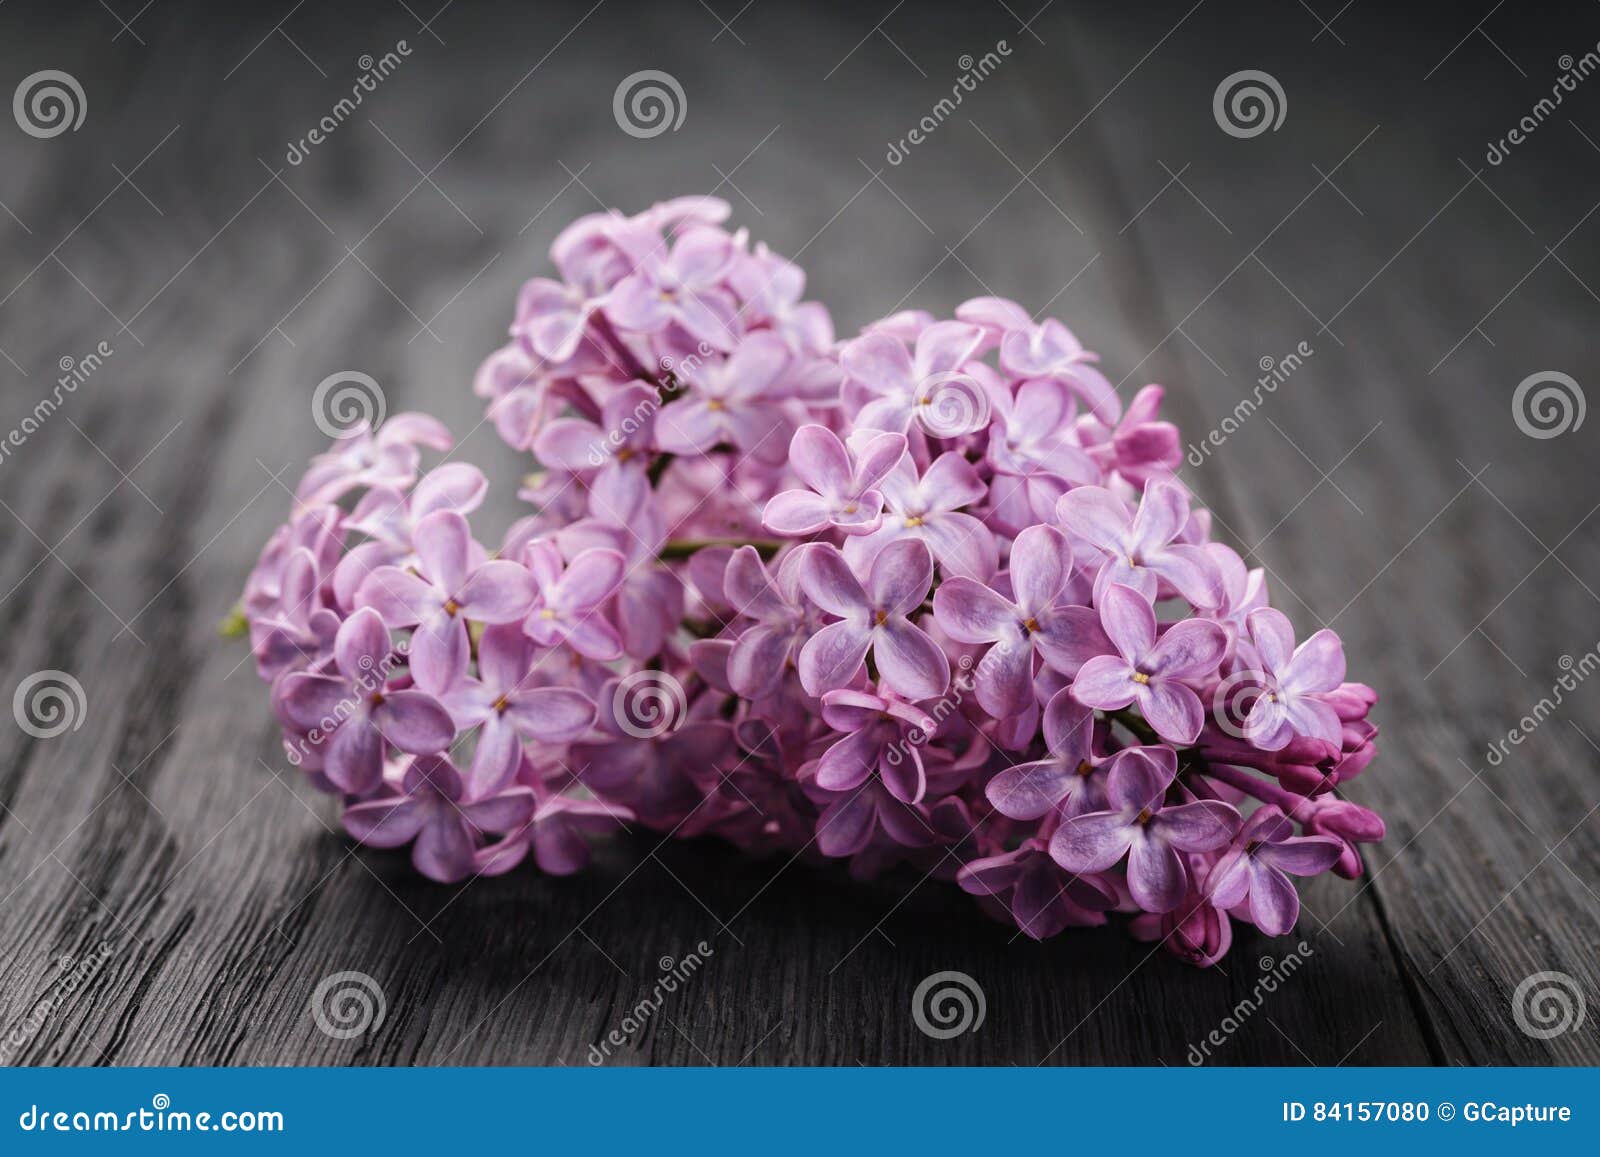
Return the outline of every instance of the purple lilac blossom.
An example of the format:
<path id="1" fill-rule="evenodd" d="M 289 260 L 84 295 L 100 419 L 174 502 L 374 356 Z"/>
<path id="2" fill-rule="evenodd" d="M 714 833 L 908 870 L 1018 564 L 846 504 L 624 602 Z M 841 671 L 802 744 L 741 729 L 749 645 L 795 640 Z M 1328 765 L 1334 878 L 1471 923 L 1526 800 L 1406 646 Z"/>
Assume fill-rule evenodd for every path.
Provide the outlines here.
<path id="1" fill-rule="evenodd" d="M 987 913 L 1037 940 L 1126 917 L 1129 931 L 1198 966 L 1218 962 L 1243 927 L 1281 936 L 1297 921 L 1296 876 L 1362 874 L 1361 845 L 1384 838 L 1383 819 L 1342 795 L 1376 756 L 1375 691 L 1346 679 L 1343 645 L 1331 630 L 1304 639 L 1271 603 L 1264 571 L 1211 537 L 1211 519 L 1177 477 L 1183 443 L 1153 384 L 1124 399 L 1069 327 L 1000 297 L 974 298 L 947 319 L 908 309 L 841 341 L 798 266 L 726 227 L 728 204 L 686 196 L 633 215 L 594 212 L 566 228 L 517 300 L 506 344 L 488 357 L 472 383 L 501 437 L 531 460 L 518 494 L 529 509 L 510 529 L 480 526 L 490 481 L 468 462 L 423 463 L 453 447 L 448 430 L 416 412 L 347 431 L 311 465 L 245 584 L 240 610 L 291 761 L 342 806 L 345 831 L 370 848 L 408 847 L 420 873 L 447 883 L 531 866 L 557 876 L 587 868 L 591 840 L 635 825 L 684 837 L 716 836 L 753 852 L 845 860 L 856 877 L 904 866 L 960 886 Z"/>

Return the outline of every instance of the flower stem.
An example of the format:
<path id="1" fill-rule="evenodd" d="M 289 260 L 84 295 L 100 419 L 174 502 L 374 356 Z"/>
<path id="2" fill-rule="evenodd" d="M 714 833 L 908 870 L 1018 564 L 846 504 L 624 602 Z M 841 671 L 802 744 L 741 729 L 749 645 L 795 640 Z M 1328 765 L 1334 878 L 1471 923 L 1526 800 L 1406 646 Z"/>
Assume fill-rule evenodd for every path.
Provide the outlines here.
<path id="1" fill-rule="evenodd" d="M 632 376 L 659 387 L 661 383 L 659 377 L 646 368 L 623 342 L 612 327 L 608 319 L 600 312 L 595 312 L 591 320 L 593 327 L 618 356 L 627 372 Z"/>
<path id="2" fill-rule="evenodd" d="M 676 456 L 669 452 L 659 452 L 647 469 L 647 479 L 652 488 L 658 486 L 663 475 Z"/>
<path id="3" fill-rule="evenodd" d="M 1130 732 L 1143 743 L 1147 745 L 1155 744 L 1160 742 L 1159 736 L 1142 717 L 1125 708 L 1120 710 L 1105 712 L 1110 721 L 1120 723 Z"/>
<path id="4" fill-rule="evenodd" d="M 1257 775 L 1236 767 L 1224 765 L 1207 767 L 1206 774 L 1211 778 L 1244 792 L 1266 803 L 1277 804 L 1287 812 L 1292 812 L 1304 799 Z"/>
<path id="5" fill-rule="evenodd" d="M 664 561 L 669 561 L 686 559 L 700 550 L 715 546 L 728 546 L 736 548 L 747 545 L 754 547 L 764 560 L 771 558 L 787 544 L 784 540 L 764 539 L 710 538 L 693 539 L 672 539 L 663 544 L 658 556 Z"/>
<path id="6" fill-rule="evenodd" d="M 248 631 L 248 622 L 239 604 L 235 604 L 224 618 L 217 624 L 217 631 L 220 637 L 234 639 L 244 637 Z"/>

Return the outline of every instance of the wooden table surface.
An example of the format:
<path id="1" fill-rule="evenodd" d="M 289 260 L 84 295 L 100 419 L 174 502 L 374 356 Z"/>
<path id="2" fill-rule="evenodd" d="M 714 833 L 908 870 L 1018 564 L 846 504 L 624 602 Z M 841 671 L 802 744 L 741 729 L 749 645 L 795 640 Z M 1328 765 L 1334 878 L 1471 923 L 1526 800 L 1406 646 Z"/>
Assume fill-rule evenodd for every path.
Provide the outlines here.
<path id="1" fill-rule="evenodd" d="M 1550 438 L 1525 434 L 1512 413 L 1518 383 L 1548 371 L 1600 388 L 1600 79 L 1535 112 L 1568 65 L 1600 42 L 1600 9 L 1309 3 L 1068 4 L 1067 0 L 789 6 L 778 0 L 583 4 L 199 4 L 12 0 L 0 9 L 0 96 L 45 68 L 75 77 L 87 106 L 80 128 L 45 140 L 0 122 L 0 428 L 19 430 L 0 456 L 0 693 L 59 669 L 85 689 L 72 729 L 52 738 L 0 727 L 0 1057 L 29 1064 L 576 1064 L 654 988 L 662 958 L 713 951 L 609 1064 L 1183 1064 L 1215 1028 L 1212 1064 L 1593 1063 L 1600 1059 L 1600 679 L 1582 683 L 1600 643 L 1600 418 Z M 417 880 L 402 855 L 353 851 L 329 806 L 284 766 L 265 697 L 241 646 L 214 631 L 322 435 L 311 420 L 310 390 L 337 370 L 372 374 L 395 409 L 425 407 L 467 435 L 463 452 L 502 480 L 492 506 L 508 522 L 519 461 L 480 420 L 468 382 L 561 225 L 583 212 L 710 190 L 732 201 L 737 224 L 803 263 L 844 334 L 893 309 L 998 293 L 1069 320 L 1128 390 L 1159 380 L 1188 439 L 1198 442 L 1255 392 L 1265 360 L 1312 352 L 1186 479 L 1215 511 L 1221 534 L 1260 565 L 1297 629 L 1338 628 L 1356 676 L 1380 688 L 1381 756 L 1349 794 L 1388 817 L 1363 881 L 1316 881 L 1295 938 L 1241 937 L 1219 969 L 1196 972 L 1113 928 L 1020 941 L 947 886 L 897 876 L 864 888 L 833 872 L 638 834 L 610 842 L 590 873 L 556 881 L 530 870 L 450 889 Z M 982 1028 L 946 1041 L 918 1032 L 908 1011 L 918 981 L 943 969 L 968 973 L 987 999 Z M 686 94 L 683 126 L 649 140 L 620 132 L 611 104 L 619 80 L 643 68 L 670 72 Z M 1285 93 L 1284 123 L 1249 139 L 1221 131 L 1211 101 L 1221 79 L 1245 68 L 1269 72 Z M 318 982 L 339 971 L 365 972 L 383 992 L 384 1021 L 350 1040 L 320 1032 L 309 1009 Z M 1524 1032 L 1512 1008 L 1519 984 L 1537 972 L 1563 973 L 1587 1016 L 1554 1037 Z M 406 42 L 404 63 L 297 165 L 287 155 L 377 57 Z M 1005 42 L 1000 65 L 946 116 L 933 111 L 969 64 Z M 1301 937 L 1309 957 L 1257 1010 L 1235 1009 Z M 936 127 L 896 165 L 887 150 L 930 115 Z M 1535 727 L 1491 764 L 1489 750 L 1536 709 Z M 1526 118 L 1533 126 L 1492 165 L 1485 151 Z M 1541 710 L 1570 664 L 1576 688 Z"/>

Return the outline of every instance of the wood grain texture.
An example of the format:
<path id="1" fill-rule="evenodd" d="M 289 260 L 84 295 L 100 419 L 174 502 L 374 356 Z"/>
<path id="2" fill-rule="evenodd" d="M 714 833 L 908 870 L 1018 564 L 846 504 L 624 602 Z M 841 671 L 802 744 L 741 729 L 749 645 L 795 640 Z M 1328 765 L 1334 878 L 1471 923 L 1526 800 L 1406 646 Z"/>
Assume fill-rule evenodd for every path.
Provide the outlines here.
<path id="1" fill-rule="evenodd" d="M 1307 964 L 1214 1051 L 1214 1063 L 1596 1063 L 1600 1014 L 1600 689 L 1584 684 L 1497 767 L 1485 754 L 1600 637 L 1595 425 L 1536 441 L 1511 420 L 1512 389 L 1540 369 L 1596 382 L 1600 91 L 1579 90 L 1498 168 L 1481 158 L 1554 81 L 1557 58 L 1600 40 L 1593 6 L 1553 6 L 1535 22 L 1354 4 L 1327 28 L 1301 5 L 1048 5 L 1038 17 L 1000 5 L 855 6 L 694 4 L 451 5 L 427 26 L 396 2 L 233 10 L 161 1 L 124 28 L 101 5 L 15 0 L 0 10 L 0 81 L 61 68 L 84 83 L 89 113 L 80 131 L 41 141 L 0 125 L 0 427 L 12 427 L 102 340 L 115 351 L 39 430 L 0 459 L 0 691 L 47 667 L 73 672 L 88 697 L 79 728 L 48 740 L 0 729 L 0 1026 L 17 1026 L 58 988 L 60 963 L 107 943 L 112 955 L 6 1058 L 28 1064 L 579 1064 L 654 986 L 663 960 L 711 945 L 705 965 L 609 1064 L 1183 1064 L 1292 944 L 1245 936 L 1219 970 L 1197 973 L 1110 928 L 1032 945 L 990 922 L 947 886 L 902 875 L 863 888 L 835 871 L 637 834 L 607 844 L 593 872 L 560 881 L 529 871 L 449 889 L 417 881 L 402 857 L 352 850 L 330 808 L 283 767 L 263 691 L 240 650 L 213 633 L 321 435 L 311 420 L 310 389 L 338 369 L 373 374 L 395 409 L 426 407 L 465 435 L 462 452 L 504 480 L 520 465 L 481 419 L 466 383 L 561 224 L 586 211 L 716 188 L 755 235 L 802 261 L 844 333 L 895 307 L 942 310 L 995 291 L 1071 320 L 1128 390 L 1159 380 L 1188 438 L 1198 440 L 1252 390 L 1261 362 L 1308 342 L 1315 354 L 1186 479 L 1215 510 L 1222 535 L 1271 570 L 1274 596 L 1303 632 L 1327 622 L 1344 634 L 1354 675 L 1381 688 L 1382 756 L 1350 793 L 1389 818 L 1365 881 L 1320 880 L 1306 892 Z M 1218 130 L 1210 99 L 1221 78 L 1246 67 L 1272 72 L 1289 99 L 1282 129 L 1243 141 Z M 616 82 L 645 67 L 671 71 L 689 99 L 681 131 L 637 141 L 611 119 Z M 908 1015 L 918 981 L 942 969 L 969 973 L 987 997 L 982 1029 L 946 1042 L 923 1036 Z M 385 994 L 383 1026 L 349 1041 L 328 1038 L 308 1011 L 317 983 L 342 969 L 369 973 Z M 1591 1006 L 1582 1027 L 1544 1041 L 1520 1031 L 1510 1009 L 1517 984 L 1541 970 L 1568 973 Z M 284 154 L 351 86 L 361 57 L 405 39 L 412 55 L 300 165 Z M 1006 62 L 897 166 L 884 153 L 1001 39 Z M 501 486 L 489 515 L 509 522 L 515 501 Z"/>

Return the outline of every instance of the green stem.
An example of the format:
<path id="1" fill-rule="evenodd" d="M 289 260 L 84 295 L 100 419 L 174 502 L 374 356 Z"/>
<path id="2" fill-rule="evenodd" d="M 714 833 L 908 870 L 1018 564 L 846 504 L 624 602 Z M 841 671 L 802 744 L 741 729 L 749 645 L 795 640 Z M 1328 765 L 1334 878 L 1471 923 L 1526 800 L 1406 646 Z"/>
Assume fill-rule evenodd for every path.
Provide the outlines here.
<path id="1" fill-rule="evenodd" d="M 248 632 L 248 622 L 240 605 L 235 604 L 228 614 L 217 624 L 217 633 L 224 638 L 236 639 L 244 637 Z"/>
<path id="2" fill-rule="evenodd" d="M 1142 717 L 1125 708 L 1120 710 L 1106 712 L 1108 719 L 1121 724 L 1144 744 L 1151 745 L 1161 742 L 1158 735 Z"/>
<path id="3" fill-rule="evenodd" d="M 764 559 L 770 559 L 787 544 L 785 540 L 761 539 L 752 540 L 731 538 L 702 538 L 698 539 L 670 539 L 660 548 L 659 557 L 664 561 L 669 561 L 686 559 L 700 550 L 715 546 L 728 546 L 736 548 L 747 545 L 754 547 Z"/>
<path id="4" fill-rule="evenodd" d="M 662 452 L 652 461 L 647 471 L 647 476 L 650 486 L 655 489 L 665 472 L 676 456 L 668 452 Z"/>

